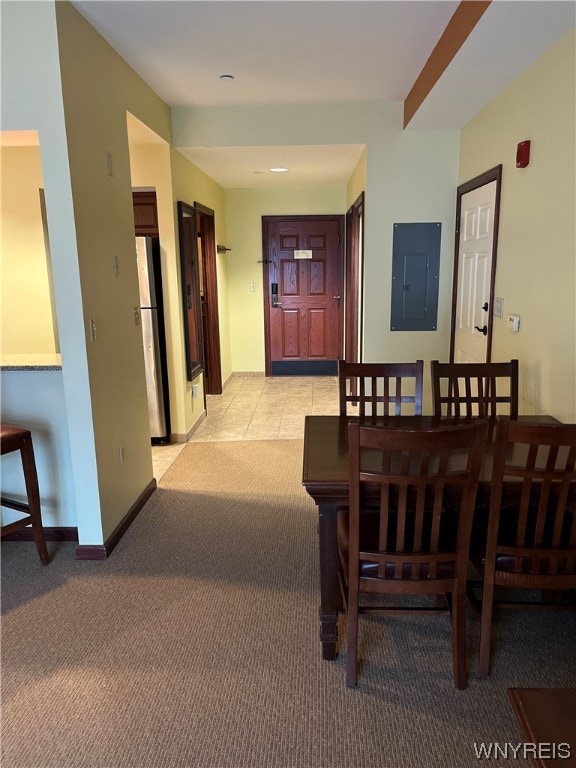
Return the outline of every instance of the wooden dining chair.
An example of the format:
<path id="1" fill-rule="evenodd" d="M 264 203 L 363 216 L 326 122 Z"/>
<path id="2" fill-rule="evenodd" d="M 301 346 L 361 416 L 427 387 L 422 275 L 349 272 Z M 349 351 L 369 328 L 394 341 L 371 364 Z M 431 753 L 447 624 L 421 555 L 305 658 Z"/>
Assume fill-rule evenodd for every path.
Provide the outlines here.
<path id="1" fill-rule="evenodd" d="M 419 360 L 411 363 L 352 363 L 340 360 L 338 370 L 339 396 L 340 415 L 346 415 L 349 402 L 358 409 L 354 415 L 362 416 L 399 415 L 420 415 L 422 411 L 423 361 Z"/>
<path id="2" fill-rule="evenodd" d="M 490 670 L 491 631 L 495 606 L 518 608 L 576 608 L 576 603 L 561 604 L 557 599 L 562 591 L 576 589 L 576 424 L 530 424 L 499 418 L 496 427 L 492 484 L 485 558 L 472 558 L 483 578 L 480 652 L 478 674 L 486 678 Z M 495 599 L 497 589 L 522 590 L 525 599 L 517 600 L 517 593 L 512 593 L 514 599 Z M 518 482 L 518 493 L 511 497 L 509 491 L 511 483 L 503 484 L 510 477 Z"/>
<path id="3" fill-rule="evenodd" d="M 347 687 L 355 687 L 357 679 L 358 613 L 451 613 L 453 673 L 456 686 L 463 689 L 467 683 L 466 656 L 466 580 L 469 557 L 469 543 L 477 484 L 488 426 L 486 421 L 478 420 L 470 424 L 437 426 L 433 428 L 368 426 L 355 423 L 349 425 L 349 512 L 346 529 L 342 524 L 338 532 L 339 557 L 347 564 Z M 377 488 L 380 501 L 378 508 L 365 509 L 363 491 L 367 484 Z M 420 607 L 396 604 L 398 596 L 424 595 L 434 599 Z M 393 595 L 392 604 L 367 605 L 365 595 Z M 444 496 L 448 486 L 460 501 L 446 507 Z M 438 606 L 437 595 L 446 595 L 445 607 Z"/>
<path id="4" fill-rule="evenodd" d="M 441 363 L 435 359 L 431 363 L 432 394 L 434 415 L 440 416 L 495 419 L 498 414 L 507 415 L 513 418 L 518 418 L 518 359 L 513 359 L 508 362 L 474 363 Z"/>

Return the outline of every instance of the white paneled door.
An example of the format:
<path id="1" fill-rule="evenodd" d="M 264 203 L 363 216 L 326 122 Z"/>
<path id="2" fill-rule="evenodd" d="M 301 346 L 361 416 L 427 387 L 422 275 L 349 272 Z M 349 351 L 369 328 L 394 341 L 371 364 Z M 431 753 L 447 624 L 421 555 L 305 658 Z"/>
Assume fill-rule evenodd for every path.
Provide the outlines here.
<path id="1" fill-rule="evenodd" d="M 492 264 L 495 230 L 497 181 L 492 181 L 462 195 L 460 205 L 460 224 L 457 275 L 458 273 L 454 345 L 454 362 L 485 362 L 488 358 L 488 342 L 490 327 L 492 320 Z"/>

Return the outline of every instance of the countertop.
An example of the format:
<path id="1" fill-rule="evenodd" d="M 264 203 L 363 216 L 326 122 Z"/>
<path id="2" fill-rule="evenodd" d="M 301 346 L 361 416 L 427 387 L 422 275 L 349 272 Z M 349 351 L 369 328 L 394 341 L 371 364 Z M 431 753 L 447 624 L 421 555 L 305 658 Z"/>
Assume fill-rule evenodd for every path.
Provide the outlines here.
<path id="1" fill-rule="evenodd" d="M 0 354 L 0 371 L 32 371 L 61 370 L 62 367 L 60 354 Z"/>

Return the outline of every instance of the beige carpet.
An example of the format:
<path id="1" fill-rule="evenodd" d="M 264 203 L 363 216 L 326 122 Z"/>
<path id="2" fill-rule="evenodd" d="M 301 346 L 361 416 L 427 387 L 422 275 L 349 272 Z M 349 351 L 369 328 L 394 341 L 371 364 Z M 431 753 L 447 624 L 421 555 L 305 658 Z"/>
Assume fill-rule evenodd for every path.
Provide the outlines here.
<path id="1" fill-rule="evenodd" d="M 572 613 L 501 613 L 494 635 L 497 647 L 491 679 L 480 682 L 472 671 L 468 690 L 456 691 L 452 685 L 449 626 L 447 617 L 403 617 L 362 619 L 360 653 L 365 660 L 358 688 L 350 692 L 344 685 L 345 648 L 336 662 L 321 661 L 318 634 L 317 510 L 300 485 L 302 442 L 290 441 L 188 444 L 107 562 L 75 562 L 73 545 L 51 545 L 54 561 L 43 569 L 31 543 L 2 543 L 2 768 L 399 768 L 465 768 L 484 762 L 475 757 L 475 743 L 522 741 L 506 697 L 506 687 L 576 687 L 576 615 Z M 478 620 L 471 611 L 469 625 L 471 662 L 477 651 Z M 511 765 L 503 758 L 484 761 L 491 765 Z M 528 768 L 520 758 L 513 765 Z"/>

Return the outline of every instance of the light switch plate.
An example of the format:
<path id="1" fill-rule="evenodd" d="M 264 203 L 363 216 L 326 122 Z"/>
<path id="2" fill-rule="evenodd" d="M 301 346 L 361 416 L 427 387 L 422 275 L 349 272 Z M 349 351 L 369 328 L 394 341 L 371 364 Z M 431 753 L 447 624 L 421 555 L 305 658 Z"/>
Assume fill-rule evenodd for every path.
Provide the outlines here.
<path id="1" fill-rule="evenodd" d="M 493 315 L 496 317 L 503 318 L 503 299 L 495 296 L 494 300 L 493 311 Z"/>
<path id="2" fill-rule="evenodd" d="M 507 322 L 507 328 L 512 332 L 518 332 L 520 325 L 520 316 L 512 314 L 508 315 Z"/>

